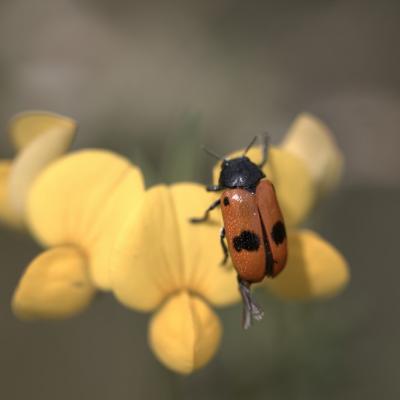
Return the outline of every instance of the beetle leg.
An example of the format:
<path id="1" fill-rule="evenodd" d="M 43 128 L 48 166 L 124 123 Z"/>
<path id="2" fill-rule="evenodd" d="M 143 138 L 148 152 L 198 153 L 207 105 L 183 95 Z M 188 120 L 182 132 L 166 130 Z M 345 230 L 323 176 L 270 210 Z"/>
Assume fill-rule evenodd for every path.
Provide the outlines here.
<path id="1" fill-rule="evenodd" d="M 261 137 L 262 143 L 262 160 L 259 165 L 259 168 L 262 168 L 266 164 L 268 160 L 269 141 L 269 136 L 267 135 Z"/>
<path id="2" fill-rule="evenodd" d="M 223 226 L 220 231 L 220 241 L 224 256 L 223 260 L 221 261 L 220 265 L 225 266 L 227 262 L 228 258 L 228 250 L 224 238 L 225 240 L 225 229 Z"/>
<path id="3" fill-rule="evenodd" d="M 223 188 L 218 185 L 208 185 L 206 188 L 207 191 L 210 192 L 217 192 L 222 190 Z"/>
<path id="4" fill-rule="evenodd" d="M 238 277 L 239 289 L 243 302 L 243 308 L 242 327 L 246 330 L 251 326 L 253 319 L 260 321 L 263 317 L 263 312 L 260 306 L 259 306 L 253 301 L 250 290 L 250 283 Z"/>
<path id="5" fill-rule="evenodd" d="M 211 204 L 205 212 L 203 217 L 197 218 L 191 218 L 190 221 L 192 223 L 198 223 L 207 221 L 209 214 L 210 210 L 211 211 L 220 205 L 220 199 L 218 199 Z"/>

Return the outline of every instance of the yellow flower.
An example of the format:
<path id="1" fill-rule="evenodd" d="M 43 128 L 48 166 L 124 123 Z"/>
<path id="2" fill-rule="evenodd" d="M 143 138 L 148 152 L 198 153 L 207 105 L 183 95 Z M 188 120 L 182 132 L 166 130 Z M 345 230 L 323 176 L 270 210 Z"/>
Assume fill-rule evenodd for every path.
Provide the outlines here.
<path id="1" fill-rule="evenodd" d="M 21 279 L 13 297 L 12 305 L 14 313 L 21 319 L 52 318 L 65 318 L 81 312 L 91 301 L 97 289 L 108 290 L 110 286 L 109 268 L 111 248 L 127 216 L 135 213 L 144 191 L 142 176 L 139 170 L 122 157 L 107 151 L 95 150 L 88 150 L 72 153 L 54 162 L 39 174 L 33 184 L 28 195 L 26 211 L 28 225 L 31 232 L 42 245 L 51 248 L 36 257 L 28 267 Z"/>
<path id="2" fill-rule="evenodd" d="M 114 247 L 111 269 L 112 288 L 118 300 L 132 309 L 147 312 L 154 311 L 149 328 L 149 340 L 151 348 L 162 363 L 178 373 L 188 374 L 205 365 L 216 352 L 223 328 L 211 306 L 225 306 L 238 300 L 236 274 L 233 268 L 222 268 L 219 264 L 222 258 L 218 232 L 221 225 L 221 217 L 218 211 L 212 213 L 209 223 L 194 225 L 189 222 L 190 217 L 199 216 L 216 199 L 215 194 L 208 193 L 199 185 L 191 183 L 180 183 L 169 187 L 161 185 L 152 188 L 146 192 L 138 213 L 131 215 Z M 284 298 L 316 298 L 334 294 L 344 287 L 348 279 L 348 272 L 346 262 L 336 249 L 312 232 L 290 229 L 288 241 L 290 246 L 287 273 L 283 272 L 271 285 L 271 291 Z M 270 150 L 269 161 L 265 169 L 267 176 L 274 182 L 282 209 L 289 228 L 299 224 L 312 208 L 324 179 L 324 175 L 313 175 L 311 171 L 312 157 L 307 157 L 308 147 L 296 154 L 282 146 Z M 259 161 L 261 156 L 259 149 L 254 148 L 248 154 L 253 161 Z M 338 150 L 321 148 L 328 158 Z M 315 136 L 325 136 L 327 132 L 316 129 Z M 219 173 L 219 165 L 214 172 L 215 178 Z"/>
<path id="3" fill-rule="evenodd" d="M 12 118 L 9 124 L 10 139 L 18 153 L 14 160 L 0 160 L 0 222 L 15 228 L 20 228 L 24 226 L 26 198 L 31 184 L 40 171 L 66 151 L 74 139 L 76 130 L 76 123 L 72 119 L 52 113 L 39 111 L 31 111 L 18 114 Z"/>
<path id="4" fill-rule="evenodd" d="M 346 261 L 339 251 L 314 232 L 307 230 L 297 230 L 292 227 L 302 222 L 310 211 L 310 207 L 305 207 L 301 216 L 293 223 L 289 213 L 285 211 L 286 200 L 281 195 L 279 188 L 277 188 L 278 199 L 282 202 L 284 216 L 289 224 L 288 240 L 289 248 L 289 255 L 286 268 L 277 278 L 264 280 L 267 288 L 279 297 L 289 300 L 307 300 L 327 297 L 335 295 L 345 287 L 350 277 Z M 303 162 L 311 179 L 314 199 L 307 204 L 311 205 L 336 188 L 342 175 L 344 162 L 342 154 L 335 142 L 334 137 L 326 125 L 315 117 L 308 113 L 302 113 L 294 121 L 280 147 L 284 151 L 289 153 Z M 298 201 L 304 194 L 304 189 L 292 194 L 291 200 Z M 273 182 L 275 170 L 266 170 L 267 176 L 271 172 Z M 280 185 L 279 178 L 276 184 Z"/>
<path id="5" fill-rule="evenodd" d="M 116 244 L 111 269 L 113 291 L 117 298 L 125 305 L 139 311 L 157 311 L 151 320 L 149 336 L 150 344 L 155 353 L 162 362 L 178 372 L 189 373 L 207 363 L 217 349 L 221 335 L 221 325 L 210 305 L 228 305 L 238 300 L 237 285 L 233 269 L 220 268 L 221 251 L 218 239 L 219 216 L 216 212 L 212 224 L 196 225 L 190 224 L 189 220 L 197 210 L 203 210 L 213 200 L 214 195 L 207 193 L 201 185 L 189 183 L 182 183 L 168 187 L 163 185 L 155 186 L 147 191 L 139 213 L 130 217 Z"/>

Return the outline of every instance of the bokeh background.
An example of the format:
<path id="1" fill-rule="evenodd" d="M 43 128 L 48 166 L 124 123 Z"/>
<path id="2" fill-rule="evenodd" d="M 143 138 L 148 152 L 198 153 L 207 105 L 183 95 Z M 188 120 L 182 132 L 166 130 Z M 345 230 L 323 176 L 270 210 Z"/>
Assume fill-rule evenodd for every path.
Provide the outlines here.
<path id="1" fill-rule="evenodd" d="M 143 168 L 148 184 L 186 180 L 207 182 L 213 162 L 199 150 L 202 143 L 222 154 L 244 146 L 257 133 L 268 131 L 277 144 L 298 112 L 310 111 L 330 125 L 346 158 L 346 171 L 341 189 L 317 208 L 307 225 L 318 231 L 343 251 L 351 266 L 352 282 L 338 298 L 314 304 L 283 303 L 258 291 L 257 295 L 266 312 L 264 321 L 245 334 L 239 327 L 240 305 L 219 311 L 225 330 L 222 346 L 213 363 L 186 379 L 172 374 L 156 361 L 146 344 L 147 316 L 124 309 L 109 295 L 101 295 L 88 311 L 75 319 L 56 323 L 40 322 L 28 324 L 17 321 L 10 312 L 10 297 L 22 271 L 40 249 L 29 236 L 0 228 L 0 399 L 8 399 L 236 399 L 398 399 L 400 395 L 399 356 L 399 280 L 398 231 L 400 199 L 400 90 L 399 65 L 400 3 L 396 1 L 342 0 L 320 1 L 216 1 L 31 0 L 1 0 L 0 5 L 0 158 L 13 155 L 5 134 L 8 119 L 15 113 L 27 109 L 46 109 L 77 118 L 81 128 L 74 148 L 101 147 L 121 152 Z"/>

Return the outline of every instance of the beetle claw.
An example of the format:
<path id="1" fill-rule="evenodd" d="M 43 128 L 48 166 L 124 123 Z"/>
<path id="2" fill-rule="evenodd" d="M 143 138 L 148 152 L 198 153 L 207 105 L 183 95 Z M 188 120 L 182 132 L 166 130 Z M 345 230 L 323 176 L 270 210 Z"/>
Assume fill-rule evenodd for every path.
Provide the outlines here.
<path id="1" fill-rule="evenodd" d="M 260 306 L 259 307 L 256 303 L 252 302 L 252 307 L 251 314 L 254 319 L 258 321 L 262 320 L 264 313 Z"/>

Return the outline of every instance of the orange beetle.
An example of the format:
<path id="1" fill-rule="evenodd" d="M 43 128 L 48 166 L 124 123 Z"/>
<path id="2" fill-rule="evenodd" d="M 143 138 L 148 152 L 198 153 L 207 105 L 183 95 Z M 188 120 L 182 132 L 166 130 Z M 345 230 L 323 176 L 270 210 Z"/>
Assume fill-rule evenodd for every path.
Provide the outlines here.
<path id="1" fill-rule="evenodd" d="M 265 276 L 273 278 L 285 267 L 287 256 L 287 241 L 284 220 L 276 196 L 273 184 L 265 178 L 262 168 L 267 161 L 268 146 L 265 139 L 263 145 L 263 159 L 259 165 L 254 164 L 246 155 L 256 139 L 255 137 L 240 158 L 222 160 L 219 184 L 206 187 L 208 191 L 222 191 L 221 197 L 212 204 L 206 211 L 203 217 L 190 219 L 194 223 L 205 222 L 208 218 L 209 212 L 221 205 L 224 226 L 221 230 L 220 236 L 221 244 L 224 254 L 223 265 L 228 259 L 228 250 L 237 273 L 240 292 L 243 300 L 243 327 L 248 330 L 253 320 L 261 320 L 263 316 L 263 311 L 253 300 L 250 291 L 251 284 L 262 281 Z M 228 246 L 224 243 L 226 238 Z"/>

